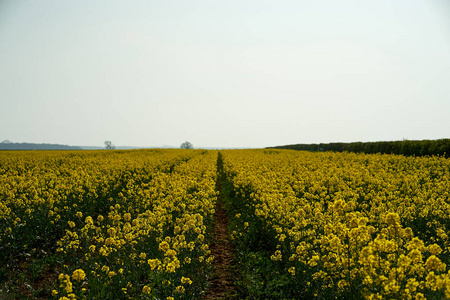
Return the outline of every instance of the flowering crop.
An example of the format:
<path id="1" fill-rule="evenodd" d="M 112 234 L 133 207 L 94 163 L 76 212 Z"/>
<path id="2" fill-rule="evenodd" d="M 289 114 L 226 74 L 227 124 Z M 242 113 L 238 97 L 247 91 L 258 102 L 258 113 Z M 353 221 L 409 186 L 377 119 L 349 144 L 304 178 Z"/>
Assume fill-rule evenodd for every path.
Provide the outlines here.
<path id="1" fill-rule="evenodd" d="M 215 190 L 217 151 L 189 150 L 156 150 L 131 151 L 3 152 L 0 156 L 0 245 L 2 264 L 2 274 L 7 277 L 12 285 L 17 284 L 16 272 L 24 272 L 39 259 L 45 265 L 50 258 L 54 262 L 49 272 L 57 272 L 55 280 L 50 284 L 51 296 L 57 299 L 115 299 L 122 298 L 145 299 L 161 298 L 188 299 L 196 298 L 205 289 L 205 277 L 212 260 L 208 244 L 207 229 L 212 219 L 217 194 Z M 13 268 L 11 273 L 5 267 Z"/>
<path id="2" fill-rule="evenodd" d="M 235 150 L 221 152 L 223 163 L 223 176 L 231 200 L 229 205 L 234 216 L 232 238 L 237 242 L 243 264 L 250 264 L 243 279 L 250 293 L 257 293 L 263 298 L 327 298 L 406 299 L 450 298 L 449 245 L 448 237 L 450 222 L 450 160 L 440 157 L 428 157 L 420 158 L 389 155 L 372 155 L 341 153 L 313 153 L 282 150 Z"/>
<path id="3" fill-rule="evenodd" d="M 435 299 L 450 298 L 450 198 L 450 160 L 442 157 L 412 157 L 342 153 L 314 153 L 283 150 L 225 150 L 219 151 L 154 149 L 126 151 L 60 151 L 0 152 L 0 289 L 0 295 L 14 291 L 11 298 L 24 296 L 57 299 L 197 299 L 203 296 L 213 259 L 209 247 L 217 193 L 215 186 L 219 176 L 231 222 L 230 236 L 236 244 L 243 298 L 288 299 L 332 298 L 381 299 Z"/>

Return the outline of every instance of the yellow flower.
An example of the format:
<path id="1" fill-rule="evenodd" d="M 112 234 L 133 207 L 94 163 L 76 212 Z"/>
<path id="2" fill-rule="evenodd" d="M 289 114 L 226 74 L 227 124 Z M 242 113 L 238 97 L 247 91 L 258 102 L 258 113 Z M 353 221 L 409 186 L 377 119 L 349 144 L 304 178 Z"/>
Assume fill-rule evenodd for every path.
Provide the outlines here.
<path id="1" fill-rule="evenodd" d="M 117 275 L 117 273 L 113 271 L 110 271 L 108 274 L 109 277 L 112 277 Z"/>
<path id="2" fill-rule="evenodd" d="M 412 292 L 415 292 L 418 286 L 419 286 L 419 282 L 414 278 L 409 278 L 411 279 L 408 279 L 406 286 L 406 288 Z"/>
<path id="3" fill-rule="evenodd" d="M 160 251 L 164 251 L 164 252 L 168 250 L 170 247 L 170 246 L 166 241 L 162 241 L 159 245 L 159 249 Z"/>
<path id="4" fill-rule="evenodd" d="M 275 261 L 281 261 L 282 257 L 282 254 L 280 250 L 276 250 L 274 255 L 271 255 L 271 259 Z"/>
<path id="5" fill-rule="evenodd" d="M 440 229 L 438 229 L 436 233 L 437 233 L 437 236 L 444 240 L 446 240 L 448 237 L 444 230 Z"/>
<path id="6" fill-rule="evenodd" d="M 81 269 L 78 269 L 74 271 L 72 275 L 72 279 L 76 281 L 80 281 L 84 280 L 86 276 L 85 272 Z"/>
<path id="7" fill-rule="evenodd" d="M 111 237 L 115 237 L 115 236 L 117 232 L 115 228 L 113 227 L 112 227 L 108 229 L 107 232 Z"/>
<path id="8" fill-rule="evenodd" d="M 395 226 L 400 224 L 400 216 L 396 213 L 391 213 L 393 212 L 389 213 L 388 213 L 385 218 L 385 222 L 390 226 Z"/>
<path id="9" fill-rule="evenodd" d="M 421 263 L 422 261 L 422 255 L 421 251 L 417 249 L 413 249 L 408 253 L 408 257 L 410 257 L 411 258 L 413 263 Z"/>
<path id="10" fill-rule="evenodd" d="M 166 269 L 168 273 L 172 273 L 176 271 L 176 266 L 174 262 L 170 262 L 170 263 L 166 265 Z"/>
<path id="11" fill-rule="evenodd" d="M 170 249 L 165 252 L 165 256 L 176 256 L 177 254 L 178 253 L 174 250 Z"/>
<path id="12" fill-rule="evenodd" d="M 439 255 L 442 251 L 441 247 L 439 245 L 435 244 L 432 244 L 428 246 L 428 251 L 433 255 Z"/>
<path id="13" fill-rule="evenodd" d="M 133 239 L 133 234 L 129 233 L 128 232 L 125 236 L 125 239 L 128 241 L 132 241 Z"/>
<path id="14" fill-rule="evenodd" d="M 149 265 L 152 271 L 153 270 L 156 268 L 160 265 L 160 261 L 157 259 L 149 259 L 147 262 Z"/>
<path id="15" fill-rule="evenodd" d="M 145 285 L 144 286 L 142 290 L 142 293 L 146 294 L 150 294 L 151 290 L 151 288 L 149 286 Z"/>
<path id="16" fill-rule="evenodd" d="M 347 286 L 349 285 L 347 281 L 343 280 L 341 280 L 338 282 L 338 286 L 341 290 L 342 289 Z"/>
<path id="17" fill-rule="evenodd" d="M 91 225 L 93 225 L 93 220 L 91 216 L 89 216 L 85 218 L 85 223 Z"/>
<path id="18" fill-rule="evenodd" d="M 190 284 L 188 285 L 192 284 L 192 280 L 188 277 L 183 277 L 182 275 L 181 279 L 181 283 L 184 284 Z"/>
<path id="19" fill-rule="evenodd" d="M 418 238 L 416 237 L 415 237 L 410 241 L 408 242 L 407 247 L 408 250 L 415 249 L 422 250 L 424 247 L 424 242 Z"/>
<path id="20" fill-rule="evenodd" d="M 69 281 L 67 281 L 66 284 L 65 289 L 67 293 L 72 293 L 73 289 L 72 288 L 72 283 Z"/>
<path id="21" fill-rule="evenodd" d="M 426 300 L 427 298 L 421 293 L 417 293 L 415 297 L 415 300 Z"/>
<path id="22" fill-rule="evenodd" d="M 318 265 L 318 260 L 319 262 L 320 258 L 318 255 L 313 255 L 311 259 L 308 262 L 308 264 L 312 267 L 313 267 Z"/>
<path id="23" fill-rule="evenodd" d="M 372 284 L 373 283 L 373 279 L 369 276 L 366 276 L 363 282 L 363 284 L 368 285 Z"/>
<path id="24" fill-rule="evenodd" d="M 431 255 L 425 262 L 427 269 L 432 270 L 446 271 L 445 270 L 446 266 L 445 263 L 442 263 L 441 260 L 434 255 Z"/>
<path id="25" fill-rule="evenodd" d="M 337 252 L 339 252 L 340 246 L 341 243 L 339 238 L 336 236 L 334 236 L 330 241 L 330 246 L 332 251 Z"/>

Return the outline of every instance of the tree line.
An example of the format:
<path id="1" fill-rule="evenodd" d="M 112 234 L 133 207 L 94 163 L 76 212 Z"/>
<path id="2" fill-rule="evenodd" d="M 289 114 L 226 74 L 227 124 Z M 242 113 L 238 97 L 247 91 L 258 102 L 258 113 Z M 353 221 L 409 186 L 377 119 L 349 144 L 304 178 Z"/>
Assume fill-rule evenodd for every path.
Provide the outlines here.
<path id="1" fill-rule="evenodd" d="M 42 143 L 41 144 L 35 143 L 13 143 L 7 140 L 6 140 L 0 143 L 0 150 L 78 150 L 82 149 L 81 147 L 56 144 L 52 144 Z"/>
<path id="2" fill-rule="evenodd" d="M 312 151 L 314 152 L 323 151 L 327 151 L 365 153 L 398 154 L 408 156 L 427 156 L 438 155 L 448 157 L 450 156 L 450 139 L 440 139 L 436 140 L 413 140 L 391 141 L 363 142 L 358 142 L 344 143 L 340 142 L 332 143 L 308 144 L 295 144 L 271 147 L 266 147 L 273 149 L 286 149 Z"/>

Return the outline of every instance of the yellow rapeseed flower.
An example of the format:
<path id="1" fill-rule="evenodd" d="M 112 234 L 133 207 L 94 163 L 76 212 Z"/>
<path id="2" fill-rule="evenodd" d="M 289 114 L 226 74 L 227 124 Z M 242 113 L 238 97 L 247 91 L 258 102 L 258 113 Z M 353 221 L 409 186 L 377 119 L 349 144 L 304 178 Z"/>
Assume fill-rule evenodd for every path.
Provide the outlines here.
<path id="1" fill-rule="evenodd" d="M 81 269 L 78 269 L 74 271 L 72 275 L 72 279 L 76 281 L 80 281 L 84 280 L 86 276 L 85 272 Z"/>
<path id="2" fill-rule="evenodd" d="M 151 288 L 149 286 L 145 285 L 144 286 L 142 290 L 142 293 L 145 294 L 150 294 L 151 290 Z"/>
<path id="3" fill-rule="evenodd" d="M 188 277 L 186 277 L 182 276 L 181 279 L 181 283 L 184 284 L 190 284 L 188 285 L 192 284 L 192 280 Z"/>

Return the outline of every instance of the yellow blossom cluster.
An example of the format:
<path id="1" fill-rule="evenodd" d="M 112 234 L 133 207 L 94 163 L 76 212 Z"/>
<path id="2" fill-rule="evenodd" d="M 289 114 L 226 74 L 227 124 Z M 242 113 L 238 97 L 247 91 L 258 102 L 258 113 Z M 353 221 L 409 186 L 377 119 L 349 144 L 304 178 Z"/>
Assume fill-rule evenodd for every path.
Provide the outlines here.
<path id="1" fill-rule="evenodd" d="M 114 151 L 110 152 L 78 151 L 1 151 L 0 156 L 0 241 L 10 253 L 14 256 L 12 244 L 18 244 L 26 248 L 32 248 L 36 242 L 37 237 L 42 238 L 47 235 L 56 235 L 68 228 L 72 228 L 83 220 L 81 216 L 83 212 L 87 215 L 95 214 L 99 210 L 110 202 L 111 192 L 120 189 L 128 178 L 133 176 L 134 170 L 141 169 L 143 165 L 148 166 L 149 171 L 163 171 L 180 161 L 187 159 L 192 153 L 181 153 L 177 151 L 156 150 L 137 150 L 132 152 Z M 78 218 L 73 220 L 75 214 Z"/>
<path id="2" fill-rule="evenodd" d="M 267 273 L 279 272 L 285 281 L 282 285 L 279 278 L 267 278 L 263 280 L 277 280 L 277 286 L 289 287 L 291 294 L 282 294 L 289 298 L 336 298 L 400 299 L 450 298 L 450 246 L 448 236 L 450 228 L 450 160 L 440 157 L 407 157 L 392 155 L 371 155 L 348 153 L 317 153 L 283 150 L 262 150 L 222 150 L 223 174 L 235 206 L 235 211 L 240 217 L 234 219 L 235 228 L 232 234 L 233 239 L 257 246 L 266 251 L 272 262 Z"/>
<path id="3" fill-rule="evenodd" d="M 112 200 L 109 208 L 96 216 L 86 216 L 82 225 L 66 230 L 65 234 L 58 242 L 58 251 L 68 257 L 78 257 L 77 263 L 71 267 L 86 270 L 86 291 L 83 295 L 102 295 L 106 298 L 116 296 L 119 289 L 124 297 L 147 298 L 172 296 L 176 298 L 195 298 L 204 288 L 204 274 L 213 260 L 206 238 L 208 224 L 212 221 L 217 195 L 215 190 L 217 151 L 194 151 L 189 159 L 185 159 L 162 170 L 150 171 L 145 167 L 135 172 L 118 195 Z M 197 285 L 191 285 L 193 278 L 197 281 Z"/>
<path id="4" fill-rule="evenodd" d="M 212 259 L 207 240 L 207 227 L 212 222 L 217 194 L 215 190 L 216 178 L 217 151 L 165 149 L 148 149 L 127 151 L 44 151 L 17 152 L 7 151 L 0 153 L 0 246 L 3 250 L 0 258 L 11 265 L 14 255 L 44 247 L 40 253 L 54 253 L 63 260 L 61 266 L 55 266 L 59 282 L 51 294 L 56 298 L 143 298 L 147 299 L 172 297 L 179 298 L 188 297 L 195 298 L 204 288 L 204 278 Z"/>

